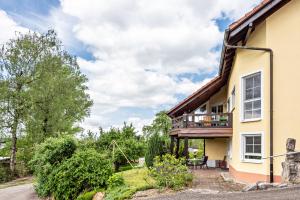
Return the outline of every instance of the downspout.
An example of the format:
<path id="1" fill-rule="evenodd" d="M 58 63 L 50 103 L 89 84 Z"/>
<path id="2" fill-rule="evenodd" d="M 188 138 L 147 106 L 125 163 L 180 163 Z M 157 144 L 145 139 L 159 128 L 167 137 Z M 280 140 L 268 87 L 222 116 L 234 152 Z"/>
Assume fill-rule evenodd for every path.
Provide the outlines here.
<path id="1" fill-rule="evenodd" d="M 226 40 L 227 40 L 227 37 L 225 37 L 224 42 L 224 46 L 229 49 L 241 49 L 257 51 L 262 51 L 267 52 L 269 53 L 270 75 L 270 182 L 272 183 L 274 182 L 273 163 L 273 50 L 269 48 L 253 47 L 244 46 L 232 45 L 228 44 Z M 225 32 L 225 33 L 228 37 L 229 32 L 228 28 Z"/>

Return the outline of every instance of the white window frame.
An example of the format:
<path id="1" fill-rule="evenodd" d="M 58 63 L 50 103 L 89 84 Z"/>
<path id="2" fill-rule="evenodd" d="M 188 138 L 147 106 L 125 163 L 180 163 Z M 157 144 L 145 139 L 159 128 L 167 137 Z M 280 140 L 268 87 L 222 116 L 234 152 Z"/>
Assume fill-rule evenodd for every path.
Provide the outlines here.
<path id="1" fill-rule="evenodd" d="M 245 74 L 240 77 L 240 111 L 240 121 L 243 122 L 248 122 L 259 121 L 263 119 L 264 107 L 264 75 L 262 70 L 257 70 L 259 71 L 250 72 L 252 73 Z M 245 119 L 244 116 L 244 78 L 248 76 L 250 76 L 256 74 L 256 73 L 260 73 L 261 75 L 261 116 L 257 118 Z"/>
<path id="2" fill-rule="evenodd" d="M 265 157 L 264 156 L 265 143 L 264 138 L 264 134 L 261 130 L 260 132 L 246 132 L 240 133 L 240 158 L 241 162 L 250 163 L 256 163 L 258 164 L 263 163 L 263 159 L 246 159 L 245 156 L 245 137 L 248 136 L 261 136 L 261 158 Z"/>

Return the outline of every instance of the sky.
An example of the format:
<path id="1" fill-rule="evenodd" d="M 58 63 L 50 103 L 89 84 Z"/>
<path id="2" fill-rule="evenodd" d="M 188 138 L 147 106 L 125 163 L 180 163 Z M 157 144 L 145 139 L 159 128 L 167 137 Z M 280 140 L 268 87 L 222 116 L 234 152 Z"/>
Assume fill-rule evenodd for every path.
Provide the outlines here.
<path id="1" fill-rule="evenodd" d="M 169 109 L 206 83 L 217 74 L 224 31 L 228 25 L 238 19 L 260 2 L 259 0 L 129 0 L 0 0 L 0 44 L 4 44 L 9 39 L 15 37 L 16 32 L 26 32 L 30 30 L 43 33 L 50 29 L 55 29 L 66 50 L 77 57 L 81 70 L 88 78 L 88 91 L 94 103 L 90 115 L 80 125 L 86 130 L 97 131 L 100 126 L 105 129 L 112 126 L 121 127 L 124 121 L 131 123 L 139 130 L 145 125 L 150 124 L 157 112 Z"/>

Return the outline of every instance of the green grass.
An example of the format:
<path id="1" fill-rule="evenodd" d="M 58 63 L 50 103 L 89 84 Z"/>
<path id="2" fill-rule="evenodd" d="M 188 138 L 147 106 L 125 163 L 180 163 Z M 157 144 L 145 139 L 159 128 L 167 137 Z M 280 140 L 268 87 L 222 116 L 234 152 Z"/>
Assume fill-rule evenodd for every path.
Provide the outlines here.
<path id="1" fill-rule="evenodd" d="M 109 189 L 106 194 L 105 200 L 121 200 L 130 198 L 135 193 L 138 191 L 144 190 L 156 187 L 156 184 L 153 178 L 149 176 L 147 168 L 137 168 L 133 169 L 117 173 L 120 174 L 124 179 L 125 185 L 124 185 Z"/>
<path id="2" fill-rule="evenodd" d="M 131 187 L 140 188 L 154 187 L 155 186 L 155 182 L 153 178 L 149 176 L 147 168 L 138 168 L 134 169 L 121 172 L 118 173 L 121 174 L 124 179 L 126 185 Z"/>
<path id="3" fill-rule="evenodd" d="M 132 166 L 129 164 L 124 165 L 120 166 L 119 170 L 120 172 L 130 170 L 132 169 Z M 133 167 L 137 167 L 138 164 L 134 163 L 133 164 L 132 163 Z"/>

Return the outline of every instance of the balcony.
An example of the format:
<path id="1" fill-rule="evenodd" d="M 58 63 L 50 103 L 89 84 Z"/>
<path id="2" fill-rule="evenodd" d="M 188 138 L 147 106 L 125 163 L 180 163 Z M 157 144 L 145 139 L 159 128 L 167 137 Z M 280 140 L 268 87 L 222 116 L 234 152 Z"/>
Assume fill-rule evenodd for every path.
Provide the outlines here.
<path id="1" fill-rule="evenodd" d="M 172 129 L 170 133 L 171 136 L 182 137 L 193 137 L 197 138 L 202 137 L 202 138 L 213 137 L 228 137 L 232 136 L 232 113 L 221 113 L 217 114 L 185 114 L 181 116 L 172 119 Z"/>

